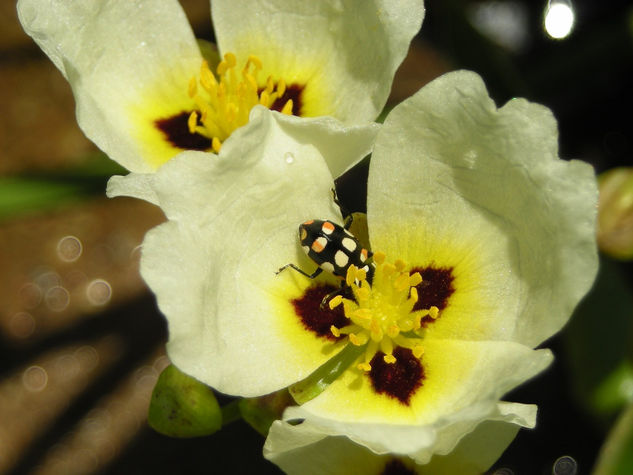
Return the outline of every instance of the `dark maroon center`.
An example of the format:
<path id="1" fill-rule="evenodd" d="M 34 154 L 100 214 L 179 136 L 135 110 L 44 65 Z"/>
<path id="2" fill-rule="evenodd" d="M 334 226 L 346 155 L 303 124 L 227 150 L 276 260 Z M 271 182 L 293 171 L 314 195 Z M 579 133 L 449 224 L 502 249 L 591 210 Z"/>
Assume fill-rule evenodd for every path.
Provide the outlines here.
<path id="1" fill-rule="evenodd" d="M 301 112 L 303 104 L 302 103 L 302 94 L 304 87 L 297 84 L 293 84 L 286 87 L 284 94 L 279 98 L 277 98 L 270 108 L 272 110 L 281 111 L 283 107 L 290 98 L 293 102 L 292 115 L 299 116 Z"/>
<path id="2" fill-rule="evenodd" d="M 437 307 L 441 311 L 447 307 L 450 296 L 454 293 L 455 289 L 453 285 L 454 278 L 452 272 L 453 268 L 441 268 L 430 266 L 425 268 L 417 267 L 411 269 L 410 274 L 419 272 L 423 280 L 416 287 L 418 294 L 418 300 L 414 306 L 414 311 L 418 310 L 427 309 L 433 306 Z M 435 320 L 429 316 L 425 316 L 421 322 L 423 327 Z"/>
<path id="3" fill-rule="evenodd" d="M 410 349 L 398 347 L 392 352 L 397 361 L 393 363 L 386 363 L 383 358 L 386 355 L 382 352 L 377 352 L 372 359 L 370 363 L 371 369 L 369 373 L 369 377 L 374 390 L 378 393 L 383 393 L 390 397 L 394 398 L 406 405 L 409 405 L 411 396 L 420 387 L 425 376 L 423 368 L 419 359 L 415 357 Z"/>
<path id="4" fill-rule="evenodd" d="M 322 284 L 308 288 L 302 296 L 296 299 L 292 300 L 296 313 L 300 318 L 305 328 L 315 333 L 319 336 L 332 340 L 338 340 L 331 332 L 331 325 L 340 328 L 348 324 L 348 321 L 344 315 L 343 306 L 341 305 L 331 310 L 327 304 L 321 309 L 321 303 L 324 297 L 338 289 L 338 287 L 327 284 Z M 346 337 L 343 334 L 340 338 Z"/>
<path id="5" fill-rule="evenodd" d="M 175 147 L 185 150 L 194 150 L 205 151 L 211 149 L 211 140 L 197 133 L 190 133 L 188 125 L 188 120 L 191 112 L 184 111 L 169 118 L 156 120 L 155 125 L 164 135 L 167 140 Z"/>
<path id="6" fill-rule="evenodd" d="M 386 464 L 381 475 L 415 475 L 415 471 L 405 466 L 405 465 L 401 460 L 397 459 L 392 459 Z"/>

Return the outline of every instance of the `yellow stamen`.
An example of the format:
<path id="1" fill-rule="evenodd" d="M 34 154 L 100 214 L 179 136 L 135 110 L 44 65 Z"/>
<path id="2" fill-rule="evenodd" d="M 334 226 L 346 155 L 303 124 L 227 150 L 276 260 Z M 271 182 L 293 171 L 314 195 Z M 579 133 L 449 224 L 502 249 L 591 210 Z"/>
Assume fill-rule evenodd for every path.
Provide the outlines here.
<path id="1" fill-rule="evenodd" d="M 386 255 L 382 252 L 378 251 L 373 254 L 373 260 L 376 264 L 377 265 L 382 265 L 384 262 L 386 258 Z"/>
<path id="2" fill-rule="evenodd" d="M 222 145 L 220 141 L 217 137 L 213 137 L 212 142 L 212 148 L 213 150 L 216 154 L 220 152 L 221 146 Z"/>
<path id="3" fill-rule="evenodd" d="M 280 79 L 277 85 L 277 93 L 278 97 L 282 97 L 284 94 L 286 90 L 286 84 L 284 80 L 282 79 Z"/>
<path id="4" fill-rule="evenodd" d="M 406 270 L 408 265 L 400 259 L 393 264 L 386 263 L 384 253 L 376 252 L 373 256 L 374 269 L 372 283 L 367 282 L 367 272 L 352 265 L 348 269 L 345 279 L 355 298 L 349 299 L 337 294 L 330 302 L 330 307 L 334 308 L 342 303 L 345 315 L 352 322 L 344 330 L 336 330 L 338 335 L 348 334 L 349 341 L 356 346 L 367 344 L 362 362 L 356 366 L 362 371 L 371 371 L 370 363 L 378 351 L 384 353 L 383 360 L 390 365 L 397 361 L 393 353 L 396 346 L 410 349 L 416 358 L 421 358 L 423 354 L 421 319 L 427 314 L 436 319 L 440 312 L 436 306 L 428 309 L 413 310 L 419 298 L 416 286 L 422 282 L 421 274 L 417 272 L 410 274 Z"/>
<path id="5" fill-rule="evenodd" d="M 293 107 L 293 100 L 291 99 L 289 99 L 285 104 L 281 110 L 281 113 L 287 115 L 292 115 Z"/>
<path id="6" fill-rule="evenodd" d="M 188 84 L 188 94 L 196 104 L 196 110 L 189 116 L 188 125 L 189 133 L 197 133 L 212 140 L 212 148 L 217 154 L 223 141 L 235 130 L 248 122 L 250 110 L 258 104 L 278 109 L 279 104 L 278 99 L 282 99 L 288 87 L 284 80 L 275 81 L 272 77 L 267 78 L 263 88 L 259 87 L 258 74 L 263 68 L 262 62 L 257 56 L 250 55 L 240 71 L 237 67 L 237 57 L 231 52 L 225 54 L 223 59 L 217 66 L 215 75 L 206 61 L 202 61 L 198 78 L 192 78 Z M 282 114 L 293 114 L 293 102 L 289 98 L 281 109 Z"/>
<path id="7" fill-rule="evenodd" d="M 383 357 L 383 359 L 384 361 L 389 364 L 392 364 L 396 362 L 396 358 L 391 354 L 388 354 Z"/>
<path id="8" fill-rule="evenodd" d="M 360 335 L 352 333 L 351 334 L 350 332 L 349 337 L 350 342 L 356 346 L 361 346 L 365 344 L 368 340 L 365 334 L 360 334 Z"/>
<path id="9" fill-rule="evenodd" d="M 330 299 L 328 303 L 328 304 L 331 310 L 338 306 L 343 302 L 343 297 L 339 294 Z"/>
<path id="10" fill-rule="evenodd" d="M 411 287 L 410 291 L 410 295 L 409 299 L 414 306 L 417 302 L 419 298 L 417 288 L 415 287 Z"/>
<path id="11" fill-rule="evenodd" d="M 190 115 L 188 119 L 188 128 L 190 133 L 195 133 L 198 121 L 198 116 L 197 112 L 193 111 Z"/>
<path id="12" fill-rule="evenodd" d="M 251 65 L 249 64 L 253 64 L 256 70 L 261 70 L 263 66 L 262 62 L 261 61 L 257 56 L 251 55 L 250 55 L 247 62 L 246 68 L 247 68 Z"/>
<path id="13" fill-rule="evenodd" d="M 416 286 L 423 282 L 421 281 L 423 280 L 420 273 L 418 271 L 410 276 L 409 285 L 412 286 Z"/>
<path id="14" fill-rule="evenodd" d="M 358 369 L 362 371 L 367 372 L 371 371 L 371 367 L 369 363 L 363 362 L 365 363 L 359 363 L 357 366 Z"/>
<path id="15" fill-rule="evenodd" d="M 188 96 L 192 98 L 196 96 L 197 90 L 197 81 L 195 77 L 192 77 L 189 82 L 188 92 Z"/>

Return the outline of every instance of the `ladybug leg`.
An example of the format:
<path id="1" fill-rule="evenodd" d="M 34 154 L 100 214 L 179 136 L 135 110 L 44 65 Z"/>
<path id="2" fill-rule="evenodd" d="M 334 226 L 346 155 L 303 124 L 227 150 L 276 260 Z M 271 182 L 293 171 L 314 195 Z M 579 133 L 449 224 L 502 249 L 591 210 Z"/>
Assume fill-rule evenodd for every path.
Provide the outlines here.
<path id="1" fill-rule="evenodd" d="M 344 229 L 349 230 L 353 222 L 353 216 L 352 214 L 348 214 L 344 221 Z"/>
<path id="2" fill-rule="evenodd" d="M 340 288 L 338 289 L 333 291 L 324 296 L 320 304 L 320 310 L 325 310 L 328 303 L 331 298 L 340 293 L 340 292 L 344 289 Z"/>
<path id="3" fill-rule="evenodd" d="M 348 212 L 348 211 L 342 204 L 339 200 L 336 192 L 336 188 L 334 186 L 331 190 L 333 202 L 338 206 L 343 216 L 346 216 L 344 222 L 344 228 L 348 231 L 352 223 L 353 219 L 352 214 Z"/>
<path id="4" fill-rule="evenodd" d="M 325 310 L 329 300 L 338 294 L 346 295 L 350 288 L 346 284 L 343 279 L 339 288 L 331 292 L 324 296 L 320 304 L 320 310 Z"/>
<path id="5" fill-rule="evenodd" d="M 290 263 L 289 263 L 280 268 L 279 269 L 276 273 L 277 274 L 278 274 L 287 268 L 291 268 L 303 275 L 311 279 L 313 279 L 317 277 L 322 271 L 323 270 L 319 267 L 311 274 L 309 274 L 304 271 L 294 264 Z"/>

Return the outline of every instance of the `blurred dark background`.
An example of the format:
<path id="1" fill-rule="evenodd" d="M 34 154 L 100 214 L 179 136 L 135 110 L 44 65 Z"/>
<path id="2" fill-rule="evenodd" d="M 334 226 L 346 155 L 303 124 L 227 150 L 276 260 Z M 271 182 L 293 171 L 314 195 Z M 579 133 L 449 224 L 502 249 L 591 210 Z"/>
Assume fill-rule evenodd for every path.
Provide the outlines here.
<path id="1" fill-rule="evenodd" d="M 161 212 L 140 201 L 104 198 L 106 178 L 122 171 L 102 156 L 75 125 L 73 98 L 66 81 L 19 27 L 12 1 L 0 4 L 0 270 L 0 473 L 119 473 L 280 473 L 260 456 L 263 439 L 243 422 L 235 422 L 213 436 L 187 440 L 170 439 L 153 432 L 145 423 L 149 395 L 160 371 L 168 364 L 163 348 L 167 327 L 138 274 L 138 247 L 146 230 L 162 221 Z M 560 124 L 560 157 L 587 160 L 600 172 L 613 167 L 630 165 L 633 151 L 633 88 L 633 6 L 630 1 L 569 1 L 576 19 L 568 37 L 553 40 L 543 28 L 548 1 L 494 1 L 428 0 L 425 22 L 394 82 L 390 105 L 400 102 L 438 75 L 454 69 L 471 69 L 481 74 L 498 105 L 518 95 L 551 107 Z M 506 400 L 539 404 L 538 428 L 520 434 L 493 469 L 501 473 L 550 474 L 558 457 L 573 456 L 579 474 L 590 473 L 620 411 L 633 397 L 633 373 L 630 369 L 633 313 L 629 266 L 603 257 L 599 282 L 566 329 L 544 345 L 554 350 L 557 361 L 547 372 L 511 393 Z M 213 40 L 207 0 L 182 0 L 198 37 Z M 351 211 L 363 205 L 345 200 L 346 191 L 362 180 L 367 170 L 361 167 L 341 184 L 341 197 Z"/>

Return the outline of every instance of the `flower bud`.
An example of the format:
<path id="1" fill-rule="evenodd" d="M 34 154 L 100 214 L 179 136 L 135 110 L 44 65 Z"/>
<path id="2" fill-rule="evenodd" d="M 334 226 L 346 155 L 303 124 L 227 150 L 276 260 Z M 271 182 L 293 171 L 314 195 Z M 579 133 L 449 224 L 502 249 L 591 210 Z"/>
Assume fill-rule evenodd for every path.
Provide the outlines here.
<path id="1" fill-rule="evenodd" d="M 222 424 L 222 416 L 220 408 L 211 388 L 178 370 L 175 366 L 169 365 L 160 375 L 153 392 L 148 415 L 148 423 L 155 431 L 168 436 L 185 438 L 209 435 L 219 430 Z"/>
<path id="2" fill-rule="evenodd" d="M 607 254 L 620 259 L 633 259 L 633 168 L 625 167 L 620 167 L 608 171 L 601 174 L 598 179 L 600 192 L 598 218 L 597 240 L 600 250 Z"/>

